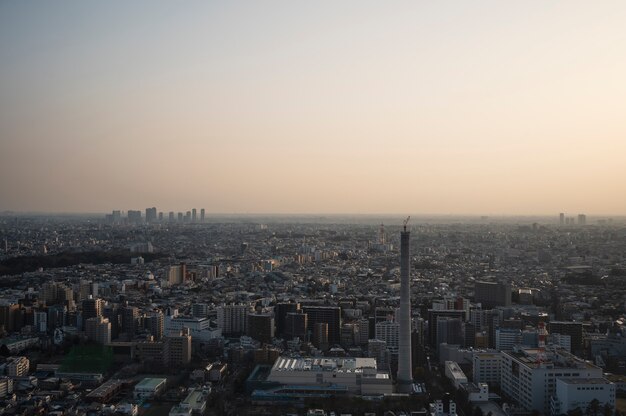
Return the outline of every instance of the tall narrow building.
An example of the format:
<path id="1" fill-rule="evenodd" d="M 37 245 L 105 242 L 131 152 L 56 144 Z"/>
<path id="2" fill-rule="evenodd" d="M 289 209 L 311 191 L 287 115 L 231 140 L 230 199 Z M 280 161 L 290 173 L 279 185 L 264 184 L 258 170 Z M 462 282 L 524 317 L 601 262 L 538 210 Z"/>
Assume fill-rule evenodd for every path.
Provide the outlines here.
<path id="1" fill-rule="evenodd" d="M 410 289 L 410 233 L 406 226 L 407 220 L 401 233 L 401 257 L 400 261 L 401 265 L 400 308 L 398 320 L 399 324 L 399 339 L 397 385 L 397 391 L 401 393 L 410 393 L 412 390 L 412 362 L 411 339 L 411 312 Z"/>

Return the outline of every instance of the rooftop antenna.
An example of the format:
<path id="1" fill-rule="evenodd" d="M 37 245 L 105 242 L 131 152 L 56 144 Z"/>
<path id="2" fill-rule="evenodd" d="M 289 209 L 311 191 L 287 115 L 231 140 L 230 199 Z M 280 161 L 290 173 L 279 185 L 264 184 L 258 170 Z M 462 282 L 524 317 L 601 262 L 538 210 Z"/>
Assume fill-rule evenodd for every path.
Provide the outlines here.
<path id="1" fill-rule="evenodd" d="M 410 217 L 409 215 L 406 219 L 407 220 L 404 220 L 403 226 L 405 233 L 406 231 L 407 225 L 410 219 Z"/>

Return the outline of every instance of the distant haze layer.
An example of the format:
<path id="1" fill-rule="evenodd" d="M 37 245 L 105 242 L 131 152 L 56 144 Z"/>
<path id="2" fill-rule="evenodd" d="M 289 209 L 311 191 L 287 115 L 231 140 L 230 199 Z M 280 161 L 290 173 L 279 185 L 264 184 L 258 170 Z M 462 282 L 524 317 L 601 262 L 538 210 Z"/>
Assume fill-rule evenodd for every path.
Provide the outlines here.
<path id="1" fill-rule="evenodd" d="M 0 210 L 98 212 L 151 207 L 173 212 L 205 207 L 209 213 L 377 213 L 500 214 L 626 214 L 626 1 L 533 1 L 518 2 L 486 1 L 458 2 L 292 2 L 118 1 L 0 2 Z"/>

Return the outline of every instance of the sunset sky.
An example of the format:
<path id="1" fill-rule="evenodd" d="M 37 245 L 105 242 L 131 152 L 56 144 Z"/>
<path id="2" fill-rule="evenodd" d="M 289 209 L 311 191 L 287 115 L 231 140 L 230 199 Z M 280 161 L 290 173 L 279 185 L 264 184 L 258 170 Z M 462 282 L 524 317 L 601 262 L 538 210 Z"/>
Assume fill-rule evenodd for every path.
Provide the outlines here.
<path id="1" fill-rule="evenodd" d="M 541 214 L 576 213 L 626 215 L 626 1 L 331 1 L 238 2 L 196 1 L 76 1 L 0 1 L 0 210 L 63 212 L 103 212 L 151 207 L 168 212 L 204 207 L 209 213 L 282 213 Z"/>

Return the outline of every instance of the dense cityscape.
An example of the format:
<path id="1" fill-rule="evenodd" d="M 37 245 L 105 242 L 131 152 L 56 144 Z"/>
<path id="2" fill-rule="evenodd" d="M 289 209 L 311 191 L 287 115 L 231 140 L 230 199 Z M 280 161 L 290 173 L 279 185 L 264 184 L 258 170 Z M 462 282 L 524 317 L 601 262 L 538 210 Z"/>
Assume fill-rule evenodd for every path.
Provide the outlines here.
<path id="1" fill-rule="evenodd" d="M 1 252 L 0 338 L 0 410 L 4 414 L 103 415 L 261 415 L 278 414 L 427 415 L 434 416 L 611 415 L 621 413 L 626 398 L 626 225 L 623 219 L 560 214 L 550 218 L 477 218 L 366 216 L 207 216 L 204 209 L 164 214 L 150 207 L 144 211 L 115 211 L 105 216 L 58 216 L 5 214 L 0 217 Z"/>

